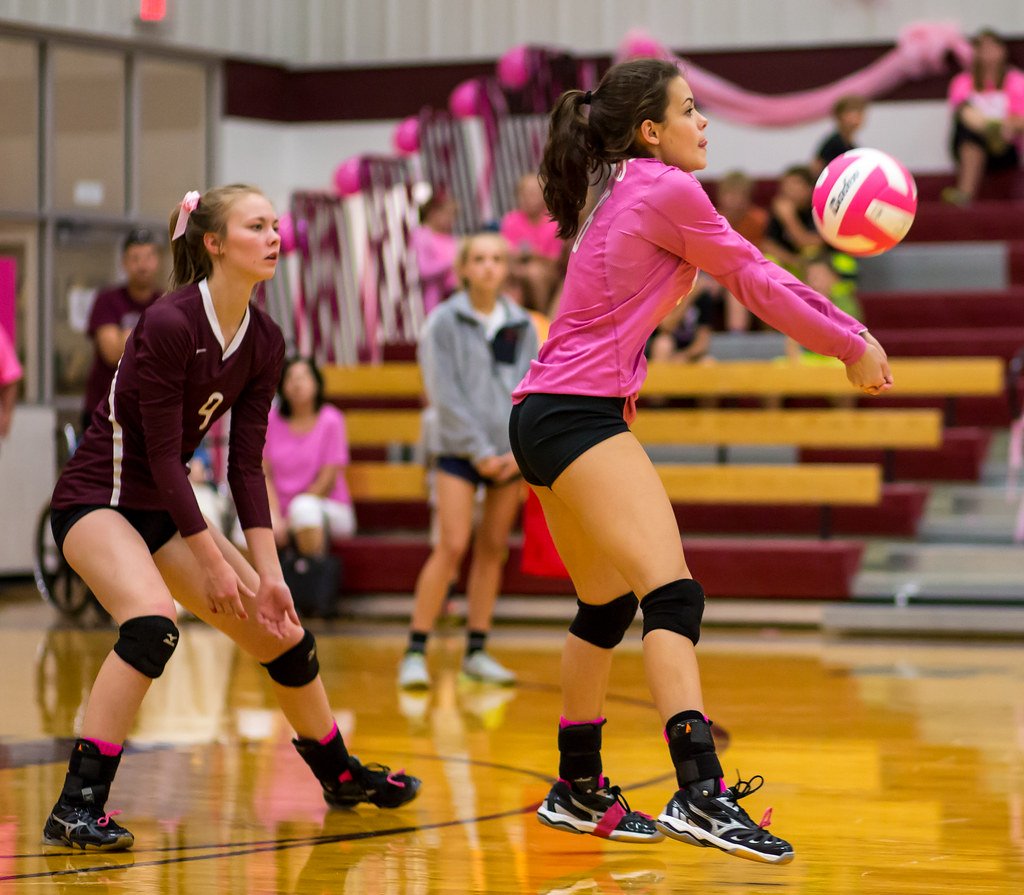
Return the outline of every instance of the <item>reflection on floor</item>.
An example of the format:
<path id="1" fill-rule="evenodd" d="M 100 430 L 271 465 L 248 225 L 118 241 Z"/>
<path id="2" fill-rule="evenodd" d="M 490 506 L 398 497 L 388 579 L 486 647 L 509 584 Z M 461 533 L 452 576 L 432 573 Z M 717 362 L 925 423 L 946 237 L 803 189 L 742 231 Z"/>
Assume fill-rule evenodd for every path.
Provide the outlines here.
<path id="1" fill-rule="evenodd" d="M 400 810 L 326 811 L 316 786 L 294 751 L 263 672 L 215 632 L 186 624 L 175 658 L 151 692 L 109 801 L 136 836 L 137 848 L 127 855 L 73 855 L 39 846 L 39 830 L 63 777 L 67 738 L 73 736 L 96 669 L 114 639 L 110 630 L 47 629 L 44 610 L 10 612 L 0 606 L 0 658 L 4 683 L 0 733 L 0 889 L 5 892 L 230 893 L 310 892 L 403 895 L 439 893 L 571 893 L 770 892 L 830 895 L 853 893 L 1018 893 L 1024 889 L 1024 648 L 1010 644 L 826 640 L 815 635 L 708 631 L 701 645 L 703 677 L 712 717 L 732 735 L 722 760 L 729 773 L 764 774 L 768 784 L 749 802 L 752 815 L 774 805 L 774 828 L 794 842 L 798 859 L 784 868 L 764 867 L 672 842 L 639 848 L 553 832 L 531 817 L 556 768 L 558 633 L 550 628 L 498 630 L 494 651 L 521 675 L 522 686 L 506 691 L 459 682 L 460 635 L 430 644 L 436 688 L 423 697 L 398 693 L 394 683 L 402 631 L 345 625 L 318 634 L 325 682 L 352 750 L 362 758 L 407 768 L 425 778 L 421 798 Z M 645 688 L 639 645 L 632 634 L 615 661 L 605 734 L 605 767 L 639 810 L 657 812 L 672 791 L 669 759 Z"/>

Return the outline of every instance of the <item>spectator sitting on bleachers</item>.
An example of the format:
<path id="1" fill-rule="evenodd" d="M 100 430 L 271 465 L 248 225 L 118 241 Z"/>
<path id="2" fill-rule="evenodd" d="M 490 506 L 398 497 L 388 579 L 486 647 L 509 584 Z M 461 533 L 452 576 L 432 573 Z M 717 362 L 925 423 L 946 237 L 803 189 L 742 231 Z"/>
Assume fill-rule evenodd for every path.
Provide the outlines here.
<path id="1" fill-rule="evenodd" d="M 857 280 L 858 266 L 856 260 L 848 254 L 832 251 L 824 251 L 807 260 L 805 272 L 805 281 L 808 286 L 827 298 L 842 311 L 858 319 L 863 320 L 863 311 L 857 296 Z M 827 358 L 809 351 L 791 339 L 787 339 L 787 356 L 807 362 L 837 363 L 834 358 Z"/>
<path id="2" fill-rule="evenodd" d="M 515 276 L 527 280 L 539 306 L 546 306 L 554 293 L 558 282 L 558 262 L 563 246 L 557 235 L 557 226 L 548 213 L 537 173 L 529 173 L 519 179 L 516 194 L 518 207 L 505 214 L 501 220 L 500 231 L 511 248 L 511 273 Z"/>
<path id="3" fill-rule="evenodd" d="M 823 250 L 825 244 L 814 225 L 812 207 L 812 195 L 815 178 L 807 166 L 793 166 L 785 171 L 780 180 L 777 191 L 771 202 L 770 215 L 762 247 L 766 257 L 784 267 L 799 278 L 803 279 L 806 259 Z"/>
<path id="4" fill-rule="evenodd" d="M 13 418 L 14 408 L 18 386 L 23 374 L 22 368 L 18 360 L 14 347 L 5 329 L 0 325 L 0 440 L 6 437 L 9 433 Z"/>
<path id="5" fill-rule="evenodd" d="M 834 159 L 840 155 L 855 148 L 854 137 L 864 123 L 867 104 L 867 100 L 861 96 L 853 94 L 841 97 L 836 103 L 832 113 L 836 129 L 820 144 L 811 163 L 811 171 L 816 176 Z"/>
<path id="6" fill-rule="evenodd" d="M 648 340 L 645 352 L 649 360 L 688 363 L 698 362 L 707 356 L 711 344 L 712 322 L 716 300 L 720 300 L 726 292 L 722 286 L 702 272 L 698 278 L 690 295 L 683 299 L 661 322 Z"/>
<path id="7" fill-rule="evenodd" d="M 345 474 L 349 453 L 344 417 L 339 409 L 324 403 L 322 375 L 310 359 L 293 358 L 285 363 L 278 389 L 278 406 L 271 409 L 267 429 L 264 461 L 275 539 L 280 547 L 286 546 L 291 536 L 300 555 L 319 556 L 326 552 L 329 540 L 350 537 L 356 529 L 355 518 Z"/>
<path id="8" fill-rule="evenodd" d="M 733 229 L 756 247 L 761 249 L 769 217 L 766 210 L 754 204 L 752 200 L 753 182 L 743 171 L 735 170 L 723 176 L 718 185 L 716 207 Z M 747 331 L 754 320 L 748 309 L 727 291 L 723 290 L 725 329 L 730 332 Z"/>
<path id="9" fill-rule="evenodd" d="M 1009 65 L 1007 46 L 1000 36 L 990 29 L 978 33 L 973 41 L 974 57 L 971 69 L 955 76 L 949 85 L 948 98 L 953 114 L 952 153 L 957 163 L 957 184 L 942 191 L 944 201 L 963 206 L 972 202 L 986 172 L 1014 169 L 1020 166 L 1021 141 L 1024 136 L 1024 72 Z"/>
<path id="10" fill-rule="evenodd" d="M 542 344 L 547 338 L 550 328 L 551 318 L 546 309 L 546 303 L 544 307 L 537 300 L 530 282 L 520 277 L 510 276 L 506 282 L 504 290 L 505 296 L 525 310 L 530 317 L 537 335 L 538 343 Z"/>
<path id="11" fill-rule="evenodd" d="M 442 192 L 437 192 L 419 210 L 421 226 L 412 231 L 410 239 L 419 270 L 425 315 L 452 293 L 458 285 L 454 270 L 454 265 L 457 252 L 457 240 L 453 233 L 457 210 L 454 200 Z"/>

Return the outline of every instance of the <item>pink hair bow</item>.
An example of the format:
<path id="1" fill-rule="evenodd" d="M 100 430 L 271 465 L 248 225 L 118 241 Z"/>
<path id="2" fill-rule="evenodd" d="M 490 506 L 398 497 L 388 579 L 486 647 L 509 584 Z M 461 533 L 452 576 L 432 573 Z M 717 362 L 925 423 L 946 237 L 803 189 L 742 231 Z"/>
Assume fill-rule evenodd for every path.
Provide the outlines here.
<path id="1" fill-rule="evenodd" d="M 172 235 L 172 241 L 177 239 L 182 236 L 185 232 L 188 220 L 191 214 L 197 207 L 200 201 L 200 192 L 192 190 L 186 193 L 181 202 L 179 207 L 179 211 L 174 231 Z"/>

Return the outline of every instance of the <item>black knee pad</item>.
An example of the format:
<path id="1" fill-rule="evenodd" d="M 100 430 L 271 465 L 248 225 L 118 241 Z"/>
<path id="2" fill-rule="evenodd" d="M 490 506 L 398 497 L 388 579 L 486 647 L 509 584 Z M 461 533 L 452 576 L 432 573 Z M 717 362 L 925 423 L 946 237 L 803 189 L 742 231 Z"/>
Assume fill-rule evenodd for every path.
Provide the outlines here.
<path id="1" fill-rule="evenodd" d="M 701 623 L 705 601 L 705 595 L 699 583 L 692 579 L 680 579 L 655 589 L 643 597 L 640 604 L 643 612 L 643 637 L 654 630 L 663 629 L 680 634 L 688 638 L 696 645 L 699 640 Z"/>
<path id="2" fill-rule="evenodd" d="M 578 611 L 571 624 L 569 629 L 572 634 L 587 642 L 604 649 L 612 649 L 620 643 L 636 614 L 639 602 L 633 593 L 628 593 L 602 605 L 587 604 L 578 600 Z"/>
<path id="3" fill-rule="evenodd" d="M 114 651 L 121 659 L 144 675 L 154 679 L 159 677 L 174 651 L 179 637 L 179 631 L 174 622 L 163 616 L 154 615 L 132 618 L 120 625 L 118 639 L 114 646 Z"/>
<path id="4" fill-rule="evenodd" d="M 315 680 L 319 673 L 319 666 L 315 640 L 311 632 L 304 629 L 304 635 L 301 641 L 281 655 L 270 662 L 262 664 L 267 670 L 272 680 L 284 687 L 301 687 Z"/>

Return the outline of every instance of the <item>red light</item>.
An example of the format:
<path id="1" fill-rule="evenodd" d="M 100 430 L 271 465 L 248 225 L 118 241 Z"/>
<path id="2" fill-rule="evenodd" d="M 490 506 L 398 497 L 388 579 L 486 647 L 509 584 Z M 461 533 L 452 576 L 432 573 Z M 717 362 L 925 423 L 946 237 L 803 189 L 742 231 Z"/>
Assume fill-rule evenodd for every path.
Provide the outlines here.
<path id="1" fill-rule="evenodd" d="M 140 0 L 139 19 L 145 22 L 158 22 L 163 21 L 166 15 L 166 0 Z"/>

